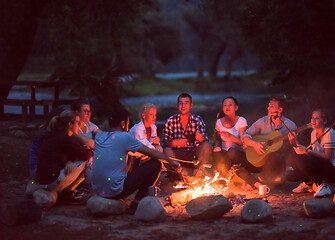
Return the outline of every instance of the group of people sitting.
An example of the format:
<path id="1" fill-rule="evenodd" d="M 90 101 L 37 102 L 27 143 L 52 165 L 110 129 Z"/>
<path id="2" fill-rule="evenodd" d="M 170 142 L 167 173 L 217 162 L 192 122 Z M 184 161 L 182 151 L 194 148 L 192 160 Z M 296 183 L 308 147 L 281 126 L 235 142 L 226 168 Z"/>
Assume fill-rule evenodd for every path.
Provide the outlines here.
<path id="1" fill-rule="evenodd" d="M 141 120 L 129 130 L 130 114 L 125 110 L 115 109 L 108 119 L 109 130 L 102 131 L 90 121 L 91 112 L 89 101 L 79 101 L 71 110 L 66 110 L 56 114 L 45 126 L 32 144 L 30 155 L 30 166 L 31 176 L 40 189 L 58 193 L 60 199 L 80 201 L 81 192 L 74 190 L 84 179 L 94 193 L 99 196 L 112 199 L 124 199 L 135 192 L 135 196 L 129 207 L 129 212 L 133 214 L 140 200 L 148 195 L 148 188 L 154 185 L 163 170 L 185 176 L 202 177 L 204 167 L 212 162 L 216 170 L 224 176 L 232 167 L 237 175 L 245 182 L 244 187 L 248 190 L 256 189 L 263 184 L 274 186 L 284 184 L 287 166 L 290 165 L 303 182 L 292 192 L 313 192 L 313 182 L 318 186 L 313 196 L 318 197 L 328 196 L 332 193 L 327 183 L 335 181 L 335 133 L 332 128 L 328 128 L 329 120 L 327 112 L 321 109 L 313 111 L 310 126 L 314 129 L 311 135 L 311 144 L 307 148 L 297 143 L 297 125 L 283 115 L 284 100 L 277 97 L 270 97 L 268 107 L 268 115 L 259 119 L 249 127 L 246 119 L 237 115 L 238 101 L 232 96 L 223 99 L 222 107 L 225 116 L 216 120 L 213 148 L 209 142 L 204 121 L 201 117 L 190 113 L 193 106 L 192 97 L 185 92 L 178 96 L 177 103 L 178 113 L 167 119 L 164 126 L 162 140 L 158 137 L 156 123 L 157 107 L 150 103 L 144 105 L 140 113 Z M 200 164 L 193 165 L 194 159 Z M 279 144 L 278 149 L 271 149 Z M 278 144 L 273 139 L 279 139 Z M 275 138 L 270 137 L 275 133 Z"/>

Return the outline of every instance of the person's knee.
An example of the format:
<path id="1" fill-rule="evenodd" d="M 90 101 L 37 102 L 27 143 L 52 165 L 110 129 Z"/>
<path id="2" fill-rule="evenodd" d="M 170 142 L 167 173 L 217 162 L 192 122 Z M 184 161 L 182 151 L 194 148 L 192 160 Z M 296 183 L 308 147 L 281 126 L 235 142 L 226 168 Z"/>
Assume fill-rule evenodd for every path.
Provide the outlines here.
<path id="1" fill-rule="evenodd" d="M 199 146 L 200 150 L 208 152 L 212 152 L 212 148 L 208 141 L 205 141 L 201 142 Z"/>
<path id="2" fill-rule="evenodd" d="M 266 161 L 268 164 L 275 165 L 281 165 L 286 163 L 287 157 L 288 156 L 285 156 L 277 154 L 274 152 L 275 153 L 270 153 L 268 156 L 268 157 Z"/>
<path id="3" fill-rule="evenodd" d="M 169 147 L 165 147 L 163 150 L 163 152 L 166 156 L 171 157 L 175 157 L 175 155 L 173 149 Z"/>
<path id="4" fill-rule="evenodd" d="M 211 145 L 206 141 L 204 141 L 198 146 L 197 150 L 198 156 L 204 155 L 205 156 L 208 158 L 210 158 L 211 157 L 213 152 L 212 149 Z"/>
<path id="5" fill-rule="evenodd" d="M 212 156 L 213 160 L 216 165 L 219 164 L 227 164 L 227 160 L 225 154 L 225 152 L 221 151 L 219 152 L 212 152 Z"/>
<path id="6" fill-rule="evenodd" d="M 293 155 L 293 154 L 289 156 L 288 159 L 289 164 L 292 165 L 292 166 L 297 164 L 298 160 L 298 156 L 297 155 Z"/>
<path id="7" fill-rule="evenodd" d="M 240 154 L 240 151 L 234 148 L 230 148 L 227 152 L 227 157 L 233 159 L 238 158 Z"/>
<path id="8" fill-rule="evenodd" d="M 152 159 L 148 161 L 148 164 L 150 164 L 152 168 L 156 170 L 160 170 L 161 168 L 161 162 L 159 160 L 155 159 Z"/>
<path id="9" fill-rule="evenodd" d="M 222 160 L 223 156 L 221 151 L 219 152 L 213 152 L 212 155 L 214 161 L 217 162 Z"/>

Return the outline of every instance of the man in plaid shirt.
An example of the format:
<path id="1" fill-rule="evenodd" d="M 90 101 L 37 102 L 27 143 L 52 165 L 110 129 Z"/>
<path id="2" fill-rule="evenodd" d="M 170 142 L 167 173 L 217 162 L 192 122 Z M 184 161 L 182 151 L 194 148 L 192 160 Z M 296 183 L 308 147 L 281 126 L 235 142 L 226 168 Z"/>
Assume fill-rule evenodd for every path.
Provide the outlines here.
<path id="1" fill-rule="evenodd" d="M 199 167 L 195 172 L 195 176 L 200 176 L 202 171 L 198 171 L 204 164 L 208 162 L 211 156 L 212 149 L 209 143 L 204 122 L 200 116 L 191 114 L 190 111 L 193 107 L 192 98 L 189 94 L 183 93 L 178 96 L 178 101 L 177 105 L 179 113 L 172 116 L 166 121 L 163 131 L 163 138 L 164 154 L 173 158 L 178 158 L 191 161 L 196 159 L 200 162 Z"/>

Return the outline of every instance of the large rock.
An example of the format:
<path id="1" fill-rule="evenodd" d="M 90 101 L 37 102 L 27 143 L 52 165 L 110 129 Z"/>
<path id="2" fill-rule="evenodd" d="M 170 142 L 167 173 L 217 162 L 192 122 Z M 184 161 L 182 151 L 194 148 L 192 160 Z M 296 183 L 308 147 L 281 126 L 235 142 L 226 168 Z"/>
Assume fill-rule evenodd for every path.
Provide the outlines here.
<path id="1" fill-rule="evenodd" d="M 190 201 L 186 204 L 186 209 L 187 213 L 191 216 L 192 219 L 199 220 L 214 219 L 219 218 L 229 211 L 233 208 L 232 204 L 228 199 L 221 195 L 213 195 L 211 196 L 206 196 L 197 198 Z"/>
<path id="2" fill-rule="evenodd" d="M 90 212 L 96 216 L 100 216 L 119 215 L 125 213 L 127 207 L 126 205 L 123 201 L 119 200 L 109 199 L 97 196 L 92 196 L 87 202 L 87 206 L 90 211 Z"/>
<path id="3" fill-rule="evenodd" d="M 271 221 L 272 219 L 272 208 L 264 201 L 260 199 L 252 199 L 246 203 L 242 209 L 241 214 L 241 219 L 243 222 L 250 223 L 257 223 Z"/>
<path id="4" fill-rule="evenodd" d="M 43 207 L 49 207 L 53 206 L 56 202 L 57 200 L 57 192 L 44 190 L 43 189 L 39 189 L 33 193 L 34 202 L 40 206 Z"/>
<path id="5" fill-rule="evenodd" d="M 167 215 L 166 211 L 157 197 L 150 196 L 143 198 L 139 203 L 137 209 L 135 213 L 135 218 L 139 220 L 146 221 L 163 221 L 166 219 Z"/>
<path id="6" fill-rule="evenodd" d="M 327 216 L 331 214 L 334 206 L 334 204 L 331 198 L 326 198 L 324 199 L 312 199 L 306 200 L 303 204 L 305 212 L 308 217 L 315 218 L 322 218 Z"/>

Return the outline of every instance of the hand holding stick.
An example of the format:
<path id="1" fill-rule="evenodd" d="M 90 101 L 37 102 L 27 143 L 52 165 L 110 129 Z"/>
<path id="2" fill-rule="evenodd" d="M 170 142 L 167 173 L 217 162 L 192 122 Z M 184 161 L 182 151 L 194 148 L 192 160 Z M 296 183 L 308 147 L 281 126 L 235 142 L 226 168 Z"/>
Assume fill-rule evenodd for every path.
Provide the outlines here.
<path id="1" fill-rule="evenodd" d="M 200 162 L 197 160 L 191 160 L 193 161 L 179 159 L 170 157 L 170 159 L 174 160 L 175 161 L 186 163 L 190 163 L 191 165 L 191 163 L 195 165 L 196 167 Z"/>

